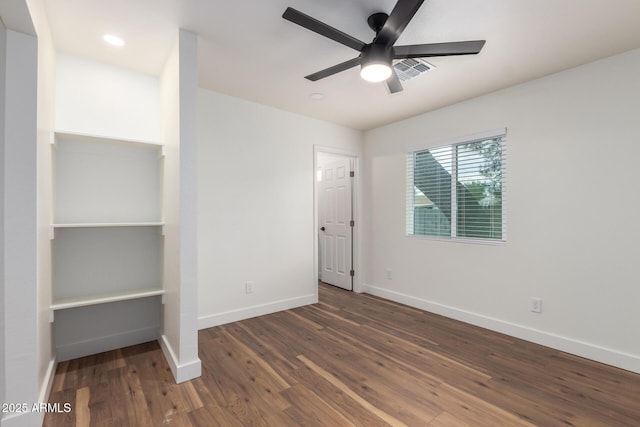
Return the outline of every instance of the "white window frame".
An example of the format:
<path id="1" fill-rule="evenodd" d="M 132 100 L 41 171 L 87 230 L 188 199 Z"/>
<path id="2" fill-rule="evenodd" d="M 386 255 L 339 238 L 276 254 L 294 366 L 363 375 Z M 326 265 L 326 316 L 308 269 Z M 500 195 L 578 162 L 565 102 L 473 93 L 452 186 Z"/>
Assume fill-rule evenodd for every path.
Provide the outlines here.
<path id="1" fill-rule="evenodd" d="M 406 155 L 406 236 L 411 238 L 492 245 L 505 245 L 507 241 L 507 218 L 506 205 L 507 195 L 506 174 L 507 128 L 501 128 L 454 138 L 434 144 L 407 147 Z M 502 186 L 502 222 L 501 239 L 457 237 L 457 193 L 456 189 L 458 170 L 458 162 L 456 150 L 457 146 L 487 139 L 502 138 L 501 182 Z M 452 155 L 451 189 L 451 231 L 450 236 L 420 235 L 414 234 L 415 190 L 414 182 L 415 154 L 422 151 L 447 148 L 451 147 Z"/>

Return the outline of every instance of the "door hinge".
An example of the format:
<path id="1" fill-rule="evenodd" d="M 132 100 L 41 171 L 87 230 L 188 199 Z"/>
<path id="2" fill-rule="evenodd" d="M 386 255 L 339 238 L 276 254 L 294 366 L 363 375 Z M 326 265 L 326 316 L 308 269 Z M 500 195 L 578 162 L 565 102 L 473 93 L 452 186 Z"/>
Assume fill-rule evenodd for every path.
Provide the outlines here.
<path id="1" fill-rule="evenodd" d="M 350 176 L 351 178 L 355 177 L 355 171 L 350 171 Z"/>
<path id="2" fill-rule="evenodd" d="M 350 227 L 354 227 L 355 226 L 355 222 L 356 221 L 352 220 L 350 222 Z"/>
<path id="3" fill-rule="evenodd" d="M 350 276 L 353 277 L 355 276 L 355 272 L 352 268 L 352 270 L 350 270 Z"/>

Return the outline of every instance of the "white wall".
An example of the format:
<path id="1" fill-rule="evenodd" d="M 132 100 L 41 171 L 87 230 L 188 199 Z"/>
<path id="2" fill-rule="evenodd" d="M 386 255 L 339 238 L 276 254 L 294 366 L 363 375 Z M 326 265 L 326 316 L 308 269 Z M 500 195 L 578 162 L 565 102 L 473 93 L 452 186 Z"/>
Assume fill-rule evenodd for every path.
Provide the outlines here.
<path id="1" fill-rule="evenodd" d="M 314 248 L 316 231 L 314 225 L 314 145 L 341 148 L 358 153 L 362 150 L 362 133 L 349 129 L 201 89 L 198 93 L 198 241 L 199 323 L 202 328 L 315 302 L 316 295 Z M 246 281 L 254 281 L 253 294 L 245 294 Z"/>
<path id="2" fill-rule="evenodd" d="M 636 244 L 640 236 L 637 160 L 640 155 L 637 126 L 640 109 L 640 49 L 622 54 L 367 132 L 365 136 L 366 209 L 368 221 L 366 231 L 367 291 L 640 373 L 640 342 L 633 333 L 640 320 Z M 504 246 L 484 246 L 404 237 L 405 201 L 405 140 L 434 146 L 446 139 L 501 127 L 508 127 L 507 208 L 508 243 Z M 542 297 L 542 314 L 529 312 L 529 297 Z M 393 270 L 393 280 L 384 277 L 387 267 Z"/>
<path id="3" fill-rule="evenodd" d="M 2 29 L 0 39 L 5 49 L 0 68 L 4 68 L 4 79 L 0 82 L 4 87 L 4 122 L 2 139 L 3 153 L 2 159 L 3 233 L 2 239 L 3 271 L 3 293 L 2 297 L 4 324 L 3 354 L 2 361 L 4 365 L 3 399 L 9 402 L 36 402 L 38 398 L 38 363 L 36 243 L 36 126 L 37 42 L 34 36 Z M 20 425 L 37 425 L 39 419 L 37 414 L 12 414 L 2 413 L 1 426 Z"/>
<path id="4" fill-rule="evenodd" d="M 160 141 L 160 98 L 158 78 L 140 73 L 66 54 L 58 54 L 57 59 L 55 120 L 56 130 L 61 131 L 133 140 Z"/>

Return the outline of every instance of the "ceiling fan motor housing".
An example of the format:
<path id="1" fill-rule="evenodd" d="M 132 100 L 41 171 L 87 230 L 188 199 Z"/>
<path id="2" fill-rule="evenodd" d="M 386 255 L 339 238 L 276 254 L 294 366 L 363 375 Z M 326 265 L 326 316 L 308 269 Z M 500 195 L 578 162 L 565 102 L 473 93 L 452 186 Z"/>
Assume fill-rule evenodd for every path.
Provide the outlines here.
<path id="1" fill-rule="evenodd" d="M 372 43 L 374 44 L 369 44 L 364 47 L 361 54 L 361 62 L 363 65 L 376 63 L 391 66 L 392 57 L 391 54 L 391 48 L 385 45 Z"/>

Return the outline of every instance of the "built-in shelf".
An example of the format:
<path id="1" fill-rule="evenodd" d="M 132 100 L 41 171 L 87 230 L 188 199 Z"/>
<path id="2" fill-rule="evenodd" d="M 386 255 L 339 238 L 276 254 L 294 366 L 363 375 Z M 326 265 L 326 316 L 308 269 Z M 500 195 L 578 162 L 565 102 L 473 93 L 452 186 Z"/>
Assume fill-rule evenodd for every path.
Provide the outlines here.
<path id="1" fill-rule="evenodd" d="M 142 227 L 163 226 L 165 222 L 132 222 L 130 223 L 62 223 L 52 224 L 52 228 L 107 228 L 111 227 L 115 228 L 120 227 Z"/>
<path id="2" fill-rule="evenodd" d="M 83 297 L 62 299 L 60 300 L 54 301 L 50 307 L 51 310 L 60 310 L 115 302 L 148 297 L 156 296 L 164 294 L 164 290 L 156 287 L 122 292 L 97 295 Z"/>
<path id="3" fill-rule="evenodd" d="M 146 341 L 159 335 L 164 293 L 162 286 L 162 264 L 165 224 L 162 220 L 162 171 L 164 148 L 160 143 L 56 131 L 52 135 L 52 156 L 53 212 L 50 228 L 52 251 L 52 300 L 49 311 L 49 320 L 53 325 L 56 350 L 64 360 Z"/>
<path id="4" fill-rule="evenodd" d="M 95 143 L 105 143 L 115 145 L 129 145 L 152 146 L 156 146 L 162 150 L 164 145 L 160 143 L 161 142 L 119 138 L 90 134 L 84 134 L 72 132 L 58 131 L 54 131 L 51 135 L 51 144 L 55 146 L 59 140 L 77 141 Z"/>
<path id="5" fill-rule="evenodd" d="M 88 229 L 93 228 L 115 228 L 138 227 L 163 227 L 165 226 L 164 222 L 131 222 L 127 223 L 56 223 L 51 225 L 50 234 L 50 239 L 54 240 L 56 235 L 55 230 L 58 229 L 80 229 L 84 228 Z M 164 234 L 164 228 L 160 230 L 163 236 Z"/>

